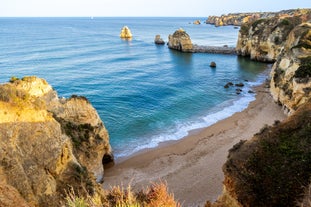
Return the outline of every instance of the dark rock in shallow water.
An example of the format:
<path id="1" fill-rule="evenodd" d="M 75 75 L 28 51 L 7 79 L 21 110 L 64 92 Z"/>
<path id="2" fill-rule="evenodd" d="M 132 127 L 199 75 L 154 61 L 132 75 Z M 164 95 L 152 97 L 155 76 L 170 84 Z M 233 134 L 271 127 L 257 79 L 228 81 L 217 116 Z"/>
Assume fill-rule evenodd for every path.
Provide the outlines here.
<path id="1" fill-rule="evenodd" d="M 244 84 L 242 83 L 238 83 L 236 84 L 235 85 L 235 86 L 240 87 L 244 87 Z"/>
<path id="2" fill-rule="evenodd" d="M 249 89 L 248 93 L 254 93 L 254 91 L 250 90 Z"/>
<path id="3" fill-rule="evenodd" d="M 230 88 L 228 87 L 233 86 L 233 83 L 232 82 L 228 82 L 224 87 L 225 88 Z"/>
<path id="4" fill-rule="evenodd" d="M 236 94 L 240 94 L 242 91 L 241 89 L 236 89 Z"/>
<path id="5" fill-rule="evenodd" d="M 161 37 L 160 35 L 156 35 L 155 38 L 154 42 L 155 44 L 164 45 L 165 43 L 165 42 Z"/>
<path id="6" fill-rule="evenodd" d="M 210 64 L 210 67 L 215 68 L 216 67 L 216 63 L 212 61 Z"/>

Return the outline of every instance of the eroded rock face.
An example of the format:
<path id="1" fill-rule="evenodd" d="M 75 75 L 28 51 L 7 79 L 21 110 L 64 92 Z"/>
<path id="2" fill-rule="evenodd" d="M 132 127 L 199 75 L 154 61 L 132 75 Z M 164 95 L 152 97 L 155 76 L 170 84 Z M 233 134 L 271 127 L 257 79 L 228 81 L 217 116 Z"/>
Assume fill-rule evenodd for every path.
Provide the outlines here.
<path id="1" fill-rule="evenodd" d="M 21 80 L 15 80 L 10 83 L 0 85 L 0 180 L 10 187 L 15 188 L 30 206 L 60 206 L 64 200 L 64 194 L 71 186 L 75 191 L 92 193 L 101 193 L 101 189 L 95 181 L 94 173 L 97 177 L 103 173 L 102 160 L 104 156 L 112 157 L 108 134 L 95 110 L 85 98 L 77 97 L 73 97 L 69 99 L 59 99 L 56 93 L 52 88 L 45 80 L 34 77 L 26 77 Z"/>
<path id="2" fill-rule="evenodd" d="M 283 46 L 289 34 L 293 28 L 305 21 L 310 20 L 311 16 L 310 10 L 298 10 L 291 13 L 281 13 L 271 18 L 265 18 L 259 19 L 255 21 L 243 24 L 239 32 L 238 40 L 236 50 L 238 55 L 245 56 L 249 56 L 253 60 L 265 62 L 274 62 L 277 58 L 280 53 Z"/>
<path id="3" fill-rule="evenodd" d="M 171 49 L 178 50 L 184 52 L 192 52 L 193 46 L 190 36 L 182 29 L 178 29 L 180 30 L 175 31 L 173 35 L 169 35 L 168 40 L 169 38 L 168 47 Z"/>
<path id="4" fill-rule="evenodd" d="M 120 34 L 120 38 L 129 39 L 131 39 L 133 36 L 130 30 L 127 26 L 124 26 L 121 30 Z"/>
<path id="5" fill-rule="evenodd" d="M 287 40 L 285 43 L 277 60 L 273 66 L 271 73 L 271 77 L 270 90 L 274 100 L 278 102 L 283 105 L 287 112 L 293 113 L 297 108 L 301 105 L 308 101 L 311 97 L 311 27 L 311 23 L 303 23 L 292 30 L 288 36 Z"/>

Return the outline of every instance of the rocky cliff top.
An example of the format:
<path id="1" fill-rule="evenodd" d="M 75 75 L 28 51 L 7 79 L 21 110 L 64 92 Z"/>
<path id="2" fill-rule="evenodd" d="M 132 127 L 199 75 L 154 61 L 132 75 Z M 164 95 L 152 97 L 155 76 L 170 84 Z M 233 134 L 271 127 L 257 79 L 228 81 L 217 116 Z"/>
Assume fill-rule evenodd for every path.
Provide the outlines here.
<path id="1" fill-rule="evenodd" d="M 60 206 L 64 200 L 66 191 L 71 187 L 78 193 L 101 194 L 101 189 L 95 180 L 103 177 L 103 167 L 101 163 L 113 160 L 108 134 L 96 111 L 85 97 L 73 96 L 68 99 L 58 99 L 57 94 L 45 80 L 35 77 L 25 77 L 21 79 L 12 78 L 9 83 L 0 84 L 0 180 L 7 190 L 25 200 L 21 206 Z M 8 206 L 8 199 L 4 201 L 0 199 L 0 205 Z"/>
<path id="2" fill-rule="evenodd" d="M 219 16 L 209 16 L 205 22 L 208 24 L 212 24 L 216 26 L 223 26 L 230 25 L 241 26 L 242 24 L 252 22 L 259 19 L 266 18 L 278 17 L 287 15 L 292 16 L 306 12 L 309 9 L 292 9 L 290 10 L 284 10 L 277 12 L 262 12 L 242 13 L 232 13 L 226 14 Z"/>

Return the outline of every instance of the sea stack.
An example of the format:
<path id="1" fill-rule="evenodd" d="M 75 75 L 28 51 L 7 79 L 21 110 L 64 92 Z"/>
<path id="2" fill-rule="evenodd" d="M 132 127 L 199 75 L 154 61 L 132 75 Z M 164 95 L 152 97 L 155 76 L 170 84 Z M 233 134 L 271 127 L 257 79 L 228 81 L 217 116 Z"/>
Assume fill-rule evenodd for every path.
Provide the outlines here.
<path id="1" fill-rule="evenodd" d="M 121 31 L 120 36 L 120 38 L 129 39 L 131 39 L 132 38 L 132 34 L 130 30 L 127 26 L 124 26 Z"/>
<path id="2" fill-rule="evenodd" d="M 192 52 L 193 48 L 193 44 L 192 43 L 189 35 L 181 28 L 179 30 L 175 31 L 173 35 L 169 35 L 168 40 L 169 38 L 168 47 L 171 49 L 178 50 L 182 52 Z"/>
<path id="3" fill-rule="evenodd" d="M 165 44 L 165 42 L 161 37 L 160 35 L 156 35 L 155 38 L 154 42 L 156 43 L 154 44 L 160 44 L 161 45 Z"/>

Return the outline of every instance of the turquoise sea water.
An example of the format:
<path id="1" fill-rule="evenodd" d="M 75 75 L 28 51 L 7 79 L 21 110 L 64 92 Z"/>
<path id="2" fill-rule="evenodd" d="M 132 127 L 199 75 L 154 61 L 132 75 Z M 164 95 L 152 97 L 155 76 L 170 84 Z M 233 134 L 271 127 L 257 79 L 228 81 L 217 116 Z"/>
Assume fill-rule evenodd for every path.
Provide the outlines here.
<path id="1" fill-rule="evenodd" d="M 216 27 L 204 24 L 198 25 L 188 24 L 199 18 L 46 18 L 0 18 L 0 82 L 7 82 L 11 76 L 23 77 L 29 75 L 35 75 L 45 79 L 57 90 L 59 96 L 68 97 L 73 94 L 86 96 L 97 110 L 109 132 L 112 146 L 116 157 L 126 156 L 145 148 L 155 147 L 163 141 L 181 139 L 190 130 L 207 126 L 246 108 L 249 102 L 254 100 L 254 95 L 247 92 L 252 86 L 262 83 L 265 78 L 266 64 L 252 62 L 244 58 L 239 58 L 233 55 L 205 54 L 190 54 L 169 50 L 166 45 L 157 46 L 153 42 L 155 35 L 159 33 L 166 42 L 168 35 L 181 27 L 190 35 L 194 44 L 220 46 L 224 45 L 235 46 L 238 31 L 232 27 Z M 123 25 L 128 25 L 135 37 L 130 41 L 121 40 L 118 36 Z M 234 87 L 227 89 L 223 87 L 228 81 L 245 83 L 242 94 L 236 95 Z M 217 69 L 210 69 L 209 64 L 212 60 L 217 63 Z"/>

